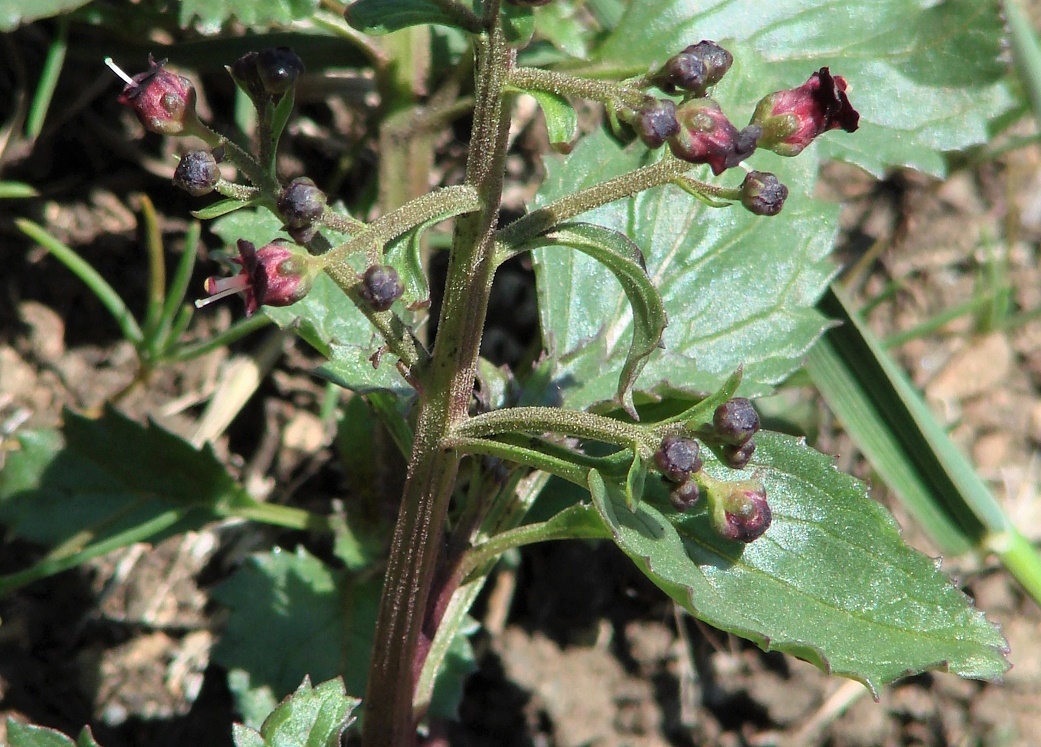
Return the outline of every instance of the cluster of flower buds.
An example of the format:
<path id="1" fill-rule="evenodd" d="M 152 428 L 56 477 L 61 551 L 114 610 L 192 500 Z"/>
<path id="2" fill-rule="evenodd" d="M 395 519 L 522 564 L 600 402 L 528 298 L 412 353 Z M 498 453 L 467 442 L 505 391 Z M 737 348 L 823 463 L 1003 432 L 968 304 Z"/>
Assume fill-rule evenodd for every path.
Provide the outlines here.
<path id="1" fill-rule="evenodd" d="M 683 95 L 681 102 L 648 96 L 642 105 L 617 110 L 618 119 L 629 125 L 644 144 L 653 149 L 667 144 L 674 157 L 696 164 L 708 164 L 715 175 L 736 166 L 761 147 L 785 156 L 795 156 L 820 135 L 837 127 L 852 133 L 858 128 L 859 115 L 848 101 L 846 81 L 823 68 L 814 73 L 802 87 L 770 93 L 760 101 L 748 125 L 740 130 L 729 120 L 716 101 L 708 97 L 708 91 L 723 78 L 733 63 L 732 54 L 711 40 L 704 40 L 690 46 L 641 79 L 640 88 L 656 87 L 668 95 Z M 772 174 L 752 171 L 737 192 L 741 205 L 757 215 L 772 216 L 780 212 L 789 191 Z"/>
<path id="2" fill-rule="evenodd" d="M 715 409 L 710 433 L 705 436 L 721 446 L 719 452 L 725 464 L 734 469 L 742 469 L 748 464 L 756 448 L 753 438 L 760 428 L 759 416 L 749 400 L 741 397 L 734 397 Z"/>
<path id="3" fill-rule="evenodd" d="M 237 243 L 239 257 L 231 259 L 241 268 L 238 274 L 230 277 L 211 277 L 206 280 L 205 288 L 210 297 L 196 302 L 198 308 L 232 294 L 243 293 L 247 317 L 253 315 L 261 305 L 286 306 L 301 300 L 309 291 L 317 271 L 316 261 L 307 252 L 284 241 L 276 240 L 258 250 L 251 242 L 240 239 Z"/>
<path id="4" fill-rule="evenodd" d="M 676 510 L 682 512 L 692 507 L 697 501 L 700 495 L 700 489 L 693 476 L 702 469 L 702 461 L 700 457 L 700 446 L 696 440 L 677 433 L 666 435 L 654 455 L 655 464 L 665 480 L 673 485 L 669 495 L 671 501 Z"/>

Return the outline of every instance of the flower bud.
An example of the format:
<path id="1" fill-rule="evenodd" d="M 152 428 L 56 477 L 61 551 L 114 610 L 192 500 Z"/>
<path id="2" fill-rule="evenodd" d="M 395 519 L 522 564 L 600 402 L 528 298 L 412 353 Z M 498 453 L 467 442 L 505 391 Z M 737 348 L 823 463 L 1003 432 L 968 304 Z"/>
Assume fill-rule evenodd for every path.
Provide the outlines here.
<path id="1" fill-rule="evenodd" d="M 676 434 L 669 434 L 662 441 L 660 446 L 654 455 L 655 463 L 665 478 L 674 483 L 682 483 L 693 473 L 699 471 L 703 465 L 699 455 L 700 448 L 696 440 Z"/>
<path id="2" fill-rule="evenodd" d="M 750 543 L 764 534 L 772 523 L 772 512 L 768 503 L 765 490 L 761 484 L 756 481 L 749 480 L 735 483 L 718 483 L 715 490 L 709 491 L 709 499 L 712 503 L 710 514 L 714 528 L 723 537 L 729 540 Z"/>
<path id="3" fill-rule="evenodd" d="M 670 149 L 677 158 L 693 163 L 708 163 L 717 176 L 728 168 L 735 166 L 754 151 L 758 133 L 756 129 L 747 128 L 740 133 L 726 117 L 716 102 L 710 99 L 692 99 L 681 104 L 677 110 L 677 118 L 680 125 L 680 132 L 668 139 Z"/>
<path id="4" fill-rule="evenodd" d="M 157 62 L 149 55 L 149 70 L 129 78 L 114 66 L 109 65 L 128 82 L 118 98 L 119 103 L 130 107 L 146 130 L 165 135 L 180 135 L 196 118 L 195 109 L 196 93 L 191 81 L 164 69 L 165 60 Z"/>
<path id="5" fill-rule="evenodd" d="M 277 201 L 278 210 L 286 225 L 291 228 L 304 228 L 309 227 L 323 214 L 327 200 L 325 195 L 310 178 L 300 177 L 291 181 L 281 192 Z"/>
<path id="6" fill-rule="evenodd" d="M 236 242 L 240 257 L 231 260 L 242 267 L 238 274 L 227 278 L 212 277 L 207 279 L 205 288 L 210 297 L 196 302 L 197 308 L 234 293 L 243 293 L 247 316 L 252 316 L 261 305 L 286 306 L 301 300 L 310 290 L 317 268 L 312 258 L 305 252 L 293 248 L 286 242 L 277 240 L 257 250 L 251 242 L 241 239 Z"/>
<path id="7" fill-rule="evenodd" d="M 679 134 L 680 126 L 676 116 L 676 106 L 671 100 L 665 99 L 661 100 L 655 99 L 637 111 L 630 123 L 643 143 L 649 148 L 654 149 L 661 147 L 669 138 Z"/>
<path id="8" fill-rule="evenodd" d="M 764 216 L 774 216 L 780 213 L 788 194 L 788 188 L 779 181 L 775 175 L 767 172 L 751 171 L 746 176 L 741 186 L 741 203 L 746 209 L 754 214 Z"/>
<path id="9" fill-rule="evenodd" d="M 258 106 L 265 101 L 279 98 L 291 88 L 304 70 L 303 62 L 296 53 L 287 47 L 277 47 L 248 52 L 233 63 L 228 69 L 233 78 Z"/>
<path id="10" fill-rule="evenodd" d="M 186 191 L 193 196 L 201 196 L 212 192 L 221 176 L 215 157 L 209 151 L 199 150 L 183 153 L 173 176 L 173 184 Z"/>
<path id="11" fill-rule="evenodd" d="M 266 92 L 273 97 L 278 98 L 293 87 L 305 68 L 302 60 L 293 50 L 287 47 L 281 46 L 261 50 L 257 55 L 257 72 Z"/>
<path id="12" fill-rule="evenodd" d="M 774 92 L 760 100 L 750 122 L 760 125 L 764 130 L 759 145 L 783 156 L 795 156 L 821 134 L 832 129 L 841 128 L 849 133 L 858 130 L 859 113 L 854 110 L 846 95 L 847 83 L 841 76 L 831 76 L 829 68 L 824 67 L 811 75 L 807 82 L 798 88 Z"/>
<path id="13" fill-rule="evenodd" d="M 404 289 L 397 272 L 391 265 L 374 265 L 366 270 L 362 278 L 362 283 L 359 289 L 359 294 L 371 305 L 373 309 L 380 312 L 389 310 L 395 301 L 403 295 Z"/>
<path id="14" fill-rule="evenodd" d="M 684 512 L 694 506 L 700 497 L 700 489 L 693 479 L 688 479 L 672 489 L 669 494 L 669 500 L 677 512 Z"/>
<path id="15" fill-rule="evenodd" d="M 750 461 L 756 449 L 756 445 L 754 440 L 750 439 L 744 443 L 739 445 L 726 444 L 722 449 L 720 453 L 725 464 L 732 469 L 744 469 Z"/>
<path id="16" fill-rule="evenodd" d="M 760 428 L 760 421 L 757 413 L 749 400 L 742 397 L 735 397 L 716 408 L 713 417 L 713 427 L 715 436 L 725 444 L 742 445 L 752 438 Z"/>
<path id="17" fill-rule="evenodd" d="M 659 71 L 651 76 L 654 83 L 669 94 L 681 90 L 699 97 L 705 96 L 708 88 L 718 83 L 730 68 L 733 62 L 733 57 L 729 52 L 712 41 L 703 40 L 697 44 L 689 46 L 681 52 L 668 60 Z"/>

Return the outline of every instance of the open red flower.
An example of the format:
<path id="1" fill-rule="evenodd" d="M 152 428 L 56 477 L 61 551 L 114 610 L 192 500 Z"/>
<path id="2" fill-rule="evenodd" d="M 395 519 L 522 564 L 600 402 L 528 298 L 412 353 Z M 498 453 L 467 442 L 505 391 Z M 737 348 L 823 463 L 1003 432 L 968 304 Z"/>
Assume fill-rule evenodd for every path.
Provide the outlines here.
<path id="1" fill-rule="evenodd" d="M 205 289 L 209 297 L 196 302 L 196 306 L 200 307 L 235 293 L 243 293 L 247 316 L 251 316 L 261 305 L 286 306 L 302 299 L 311 288 L 314 272 L 314 265 L 309 255 L 294 249 L 286 242 L 277 240 L 257 250 L 251 242 L 240 239 L 237 243 L 240 256 L 231 260 L 242 267 L 240 272 L 234 276 L 222 278 L 211 277 L 206 280 Z"/>
<path id="2" fill-rule="evenodd" d="M 828 67 L 824 67 L 811 75 L 807 82 L 797 88 L 774 92 L 760 100 L 750 122 L 760 126 L 764 129 L 758 145 L 784 156 L 796 156 L 818 136 L 829 130 L 840 128 L 848 132 L 857 131 L 859 122 L 859 113 L 852 107 L 846 94 L 847 84 L 843 77 L 831 75 Z"/>
<path id="3" fill-rule="evenodd" d="M 132 109 L 144 127 L 151 132 L 167 135 L 179 135 L 192 125 L 195 119 L 196 92 L 190 80 L 164 69 L 165 60 L 157 62 L 149 55 L 149 71 L 135 75 L 131 78 L 114 66 L 110 65 L 127 83 L 117 100 Z"/>

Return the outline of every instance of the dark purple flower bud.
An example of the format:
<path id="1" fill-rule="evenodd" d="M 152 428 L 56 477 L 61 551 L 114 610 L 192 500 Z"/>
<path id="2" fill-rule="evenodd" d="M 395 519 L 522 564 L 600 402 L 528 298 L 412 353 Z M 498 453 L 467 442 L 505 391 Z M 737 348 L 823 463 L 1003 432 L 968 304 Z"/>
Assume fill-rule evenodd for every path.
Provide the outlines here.
<path id="1" fill-rule="evenodd" d="M 259 105 L 264 101 L 279 98 L 294 85 L 299 76 L 304 70 L 303 62 L 296 53 L 287 47 L 278 47 L 248 52 L 233 63 L 228 69 L 234 80 L 241 86 L 255 103 Z"/>
<path id="2" fill-rule="evenodd" d="M 726 444 L 739 445 L 746 443 L 760 428 L 760 421 L 757 413 L 749 400 L 742 397 L 735 397 L 716 408 L 713 418 L 714 435 Z"/>
<path id="3" fill-rule="evenodd" d="M 149 55 L 149 70 L 130 78 L 107 59 L 109 66 L 126 81 L 126 85 L 118 98 L 119 102 L 131 108 L 143 126 L 149 131 L 166 135 L 180 135 L 196 121 L 195 109 L 196 93 L 190 80 L 164 69 L 165 60 L 157 62 Z"/>
<path id="4" fill-rule="evenodd" d="M 201 196 L 212 192 L 221 176 L 215 157 L 208 151 L 199 150 L 186 152 L 182 155 L 174 174 L 173 181 L 174 185 L 186 191 L 193 196 Z"/>
<path id="5" fill-rule="evenodd" d="M 708 163 L 716 175 L 737 164 L 754 149 L 754 140 L 749 150 L 747 136 L 741 141 L 742 150 L 748 150 L 743 155 L 737 151 L 739 132 L 724 114 L 717 103 L 710 99 L 692 99 L 681 104 L 677 109 L 677 117 L 681 131 L 668 140 L 671 151 L 678 158 L 695 164 Z"/>
<path id="6" fill-rule="evenodd" d="M 750 122 L 760 125 L 764 130 L 759 145 L 783 156 L 795 156 L 821 134 L 832 129 L 841 128 L 848 132 L 857 131 L 859 122 L 859 113 L 853 109 L 846 94 L 847 84 L 843 77 L 830 75 L 829 68 L 824 67 L 811 75 L 807 82 L 798 88 L 774 92 L 760 100 Z"/>
<path id="7" fill-rule="evenodd" d="M 680 126 L 676 116 L 676 105 L 670 100 L 661 100 L 655 99 L 638 111 L 633 118 L 631 124 L 643 143 L 649 148 L 654 149 L 661 147 L 669 138 L 679 134 Z"/>
<path id="8" fill-rule="evenodd" d="M 366 270 L 362 278 L 362 283 L 359 289 L 359 294 L 371 305 L 374 310 L 382 312 L 390 309 L 394 302 L 403 295 L 404 289 L 397 272 L 391 265 L 374 265 Z"/>
<path id="9" fill-rule="evenodd" d="M 286 225 L 292 228 L 304 228 L 310 226 L 323 214 L 327 200 L 325 195 L 310 178 L 300 177 L 291 181 L 281 192 L 277 201 L 278 210 Z"/>
<path id="10" fill-rule="evenodd" d="M 703 40 L 697 44 L 689 46 L 681 52 L 669 59 L 661 69 L 651 77 L 655 84 L 670 94 L 680 89 L 697 97 L 704 97 L 709 88 L 719 82 L 733 64 L 733 57 L 729 52 L 712 41 Z"/>
<path id="11" fill-rule="evenodd" d="M 775 175 L 767 172 L 751 171 L 746 176 L 741 186 L 741 203 L 749 211 L 757 215 L 766 216 L 774 216 L 780 213 L 788 194 L 788 188 L 779 181 Z"/>
<path id="12" fill-rule="evenodd" d="M 197 308 L 234 293 L 243 293 L 247 316 L 252 316 L 261 305 L 286 306 L 301 300 L 310 290 L 317 268 L 309 254 L 293 248 L 286 242 L 277 240 L 257 250 L 251 242 L 239 239 L 237 245 L 240 257 L 231 260 L 241 267 L 240 273 L 224 278 L 213 277 L 206 279 L 205 288 L 210 297 L 196 302 Z"/>
<path id="13" fill-rule="evenodd" d="M 721 453 L 724 463 L 729 467 L 733 469 L 744 469 L 751 459 L 756 449 L 755 441 L 751 439 L 740 445 L 727 444 L 722 448 Z"/>
<path id="14" fill-rule="evenodd" d="M 688 479 L 672 489 L 669 494 L 669 499 L 675 510 L 681 513 L 693 507 L 700 497 L 700 489 L 693 479 Z"/>
<path id="15" fill-rule="evenodd" d="M 299 56 L 290 48 L 282 46 L 261 50 L 257 55 L 256 61 L 258 74 L 266 92 L 275 98 L 279 97 L 295 85 L 296 81 L 305 69 L 303 62 Z"/>
<path id="16" fill-rule="evenodd" d="M 718 496 L 712 509 L 711 514 L 713 525 L 719 534 L 727 539 L 747 543 L 754 541 L 766 532 L 772 521 L 772 514 L 763 485 L 755 481 L 744 481 L 737 483 L 722 483 L 724 492 Z"/>
<path id="17" fill-rule="evenodd" d="M 663 439 L 660 446 L 654 455 L 655 463 L 665 478 L 675 483 L 682 483 L 693 473 L 699 471 L 703 465 L 699 455 L 700 448 L 696 440 L 676 434 L 670 434 Z"/>

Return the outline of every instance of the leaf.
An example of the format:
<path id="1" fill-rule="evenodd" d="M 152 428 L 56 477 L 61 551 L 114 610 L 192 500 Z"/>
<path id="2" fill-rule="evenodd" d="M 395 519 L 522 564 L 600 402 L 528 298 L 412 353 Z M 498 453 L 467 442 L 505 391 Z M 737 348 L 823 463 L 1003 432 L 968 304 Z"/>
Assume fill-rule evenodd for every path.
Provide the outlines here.
<path id="1" fill-rule="evenodd" d="M 564 153 L 570 152 L 571 144 L 578 132 L 578 124 L 577 113 L 565 97 L 551 92 L 535 90 L 525 90 L 524 92 L 532 96 L 543 110 L 547 127 L 550 146 L 559 152 Z"/>
<path id="2" fill-rule="evenodd" d="M 389 33 L 412 26 L 424 24 L 435 24 L 465 28 L 458 24 L 435 3 L 430 0 L 359 0 L 348 5 L 345 15 L 347 22 L 354 28 L 364 33 L 376 35 Z"/>
<path id="3" fill-rule="evenodd" d="M 559 246 L 573 249 L 592 257 L 612 274 L 621 286 L 630 307 L 621 313 L 612 328 L 633 326 L 632 340 L 619 377 L 616 396 L 627 412 L 637 418 L 633 402 L 632 388 L 650 356 L 659 346 L 667 324 L 666 315 L 662 299 L 648 275 L 643 255 L 638 246 L 622 233 L 591 224 L 570 223 L 559 226 L 551 233 L 532 242 L 534 246 Z M 607 329 L 608 336 L 616 334 L 613 329 Z"/>
<path id="4" fill-rule="evenodd" d="M 784 212 L 774 219 L 755 216 L 737 206 L 718 210 L 693 199 L 677 187 L 666 186 L 586 212 L 580 219 L 626 235 L 643 250 L 651 282 L 657 287 L 672 323 L 663 333 L 664 350 L 654 350 L 647 359 L 636 390 L 652 396 L 675 390 L 699 394 L 716 390 L 736 368 L 744 367 L 742 395 L 764 394 L 794 370 L 825 327 L 825 317 L 812 307 L 834 271 L 825 260 L 835 233 L 836 207 L 812 200 L 809 195 L 817 162 L 805 156 L 785 162 L 790 193 Z M 628 301 L 607 268 L 572 251 L 538 249 L 534 253 L 543 341 L 552 358 L 554 379 L 563 396 L 565 406 L 582 408 L 611 399 L 627 354 L 620 344 L 632 323 Z M 644 164 L 649 152 L 639 144 L 623 149 L 602 131 L 583 139 L 566 161 L 549 161 L 547 178 L 537 198 L 540 206 L 578 189 L 627 173 Z M 767 171 L 783 159 L 762 158 Z M 720 181 L 741 179 L 727 174 Z"/>
<path id="5" fill-rule="evenodd" d="M 380 593 L 378 579 L 355 583 L 343 572 L 334 571 L 301 548 L 294 553 L 281 551 L 252 555 L 233 575 L 214 590 L 214 599 L 230 609 L 226 626 L 213 654 L 214 660 L 231 671 L 240 670 L 248 675 L 248 690 L 265 690 L 273 695 L 291 691 L 306 676 L 322 681 L 343 675 L 348 692 L 363 692 Z"/>
<path id="6" fill-rule="evenodd" d="M 228 198 L 214 203 L 202 209 L 191 211 L 192 216 L 201 220 L 208 220 L 217 218 L 231 213 L 246 207 L 249 207 L 252 203 L 248 201 L 244 201 L 232 198 Z"/>
<path id="7" fill-rule="evenodd" d="M 233 725 L 233 737 L 237 747 L 338 747 L 344 732 L 354 720 L 352 713 L 360 703 L 359 699 L 347 696 L 343 682 L 339 677 L 312 687 L 309 678 L 304 678 L 302 684 L 288 697 L 279 704 L 264 721 L 259 731 L 240 724 Z"/>
<path id="8" fill-rule="evenodd" d="M 590 25 L 582 20 L 581 13 L 570 0 L 557 0 L 557 1 L 541 7 L 534 14 L 536 36 L 547 40 L 564 53 L 575 58 L 586 58 L 588 51 L 588 45 L 592 36 Z"/>
<path id="9" fill-rule="evenodd" d="M 183 29 L 196 24 L 206 33 L 217 33 L 221 27 L 233 18 L 247 26 L 267 27 L 276 25 L 287 26 L 293 22 L 308 19 L 315 13 L 319 5 L 319 0 L 180 0 L 179 24 Z"/>
<path id="10" fill-rule="evenodd" d="M 12 31 L 22 24 L 67 13 L 88 4 L 91 0 L 0 0 L 0 32 L 8 32 Z"/>
<path id="11" fill-rule="evenodd" d="M 1002 52 L 1002 26 L 997 3 L 964 0 L 924 3 L 914 0 L 878 0 L 868 3 L 849 3 L 838 0 L 778 0 L 766 6 L 755 0 L 645 0 L 629 4 L 621 22 L 593 56 L 600 75 L 621 77 L 642 74 L 703 37 L 723 41 L 735 57 L 735 65 L 713 93 L 739 126 L 762 95 L 802 84 L 814 70 L 825 65 L 849 81 L 851 101 L 861 114 L 861 129 L 851 137 L 834 133 L 819 139 L 820 155 L 848 160 L 881 177 L 888 166 L 907 166 L 941 177 L 947 171 L 943 153 L 988 141 L 987 122 L 1007 111 L 1014 102 L 1004 84 L 1005 66 L 999 57 Z"/>
<path id="12" fill-rule="evenodd" d="M 9 747 L 99 747 L 93 736 L 89 727 L 84 727 L 76 741 L 57 730 L 32 724 L 24 724 L 8 717 L 6 725 Z"/>
<path id="13" fill-rule="evenodd" d="M 713 532 L 704 502 L 685 514 L 675 513 L 661 494 L 648 495 L 635 512 L 628 511 L 621 487 L 605 483 L 596 471 L 590 473 L 590 489 L 596 506 L 613 530 L 615 542 L 650 579 L 700 620 L 753 641 L 766 650 L 778 650 L 803 658 L 830 672 L 860 680 L 877 695 L 879 688 L 897 678 L 929 669 L 944 669 L 963 676 L 988 679 L 1000 676 L 1008 669 L 1006 640 L 928 558 L 903 544 L 896 522 L 880 505 L 870 500 L 863 485 L 835 468 L 832 460 L 790 437 L 761 431 L 750 474 L 764 483 L 774 518 L 766 534 L 748 545 L 726 541 Z M 714 478 L 733 479 L 736 473 L 708 457 L 705 467 Z"/>
<path id="14" fill-rule="evenodd" d="M 171 519 L 163 524 L 162 531 L 138 541 L 153 540 L 199 526 L 215 517 L 215 512 L 220 506 L 247 499 L 207 446 L 200 451 L 178 437 L 153 424 L 144 427 L 110 408 L 96 421 L 66 411 L 63 441 L 53 432 L 28 432 L 17 437 L 22 448 L 7 455 L 7 466 L 0 475 L 0 520 L 23 538 L 53 546 L 90 529 L 89 541 L 97 544 L 126 531 L 145 526 L 172 511 Z"/>

